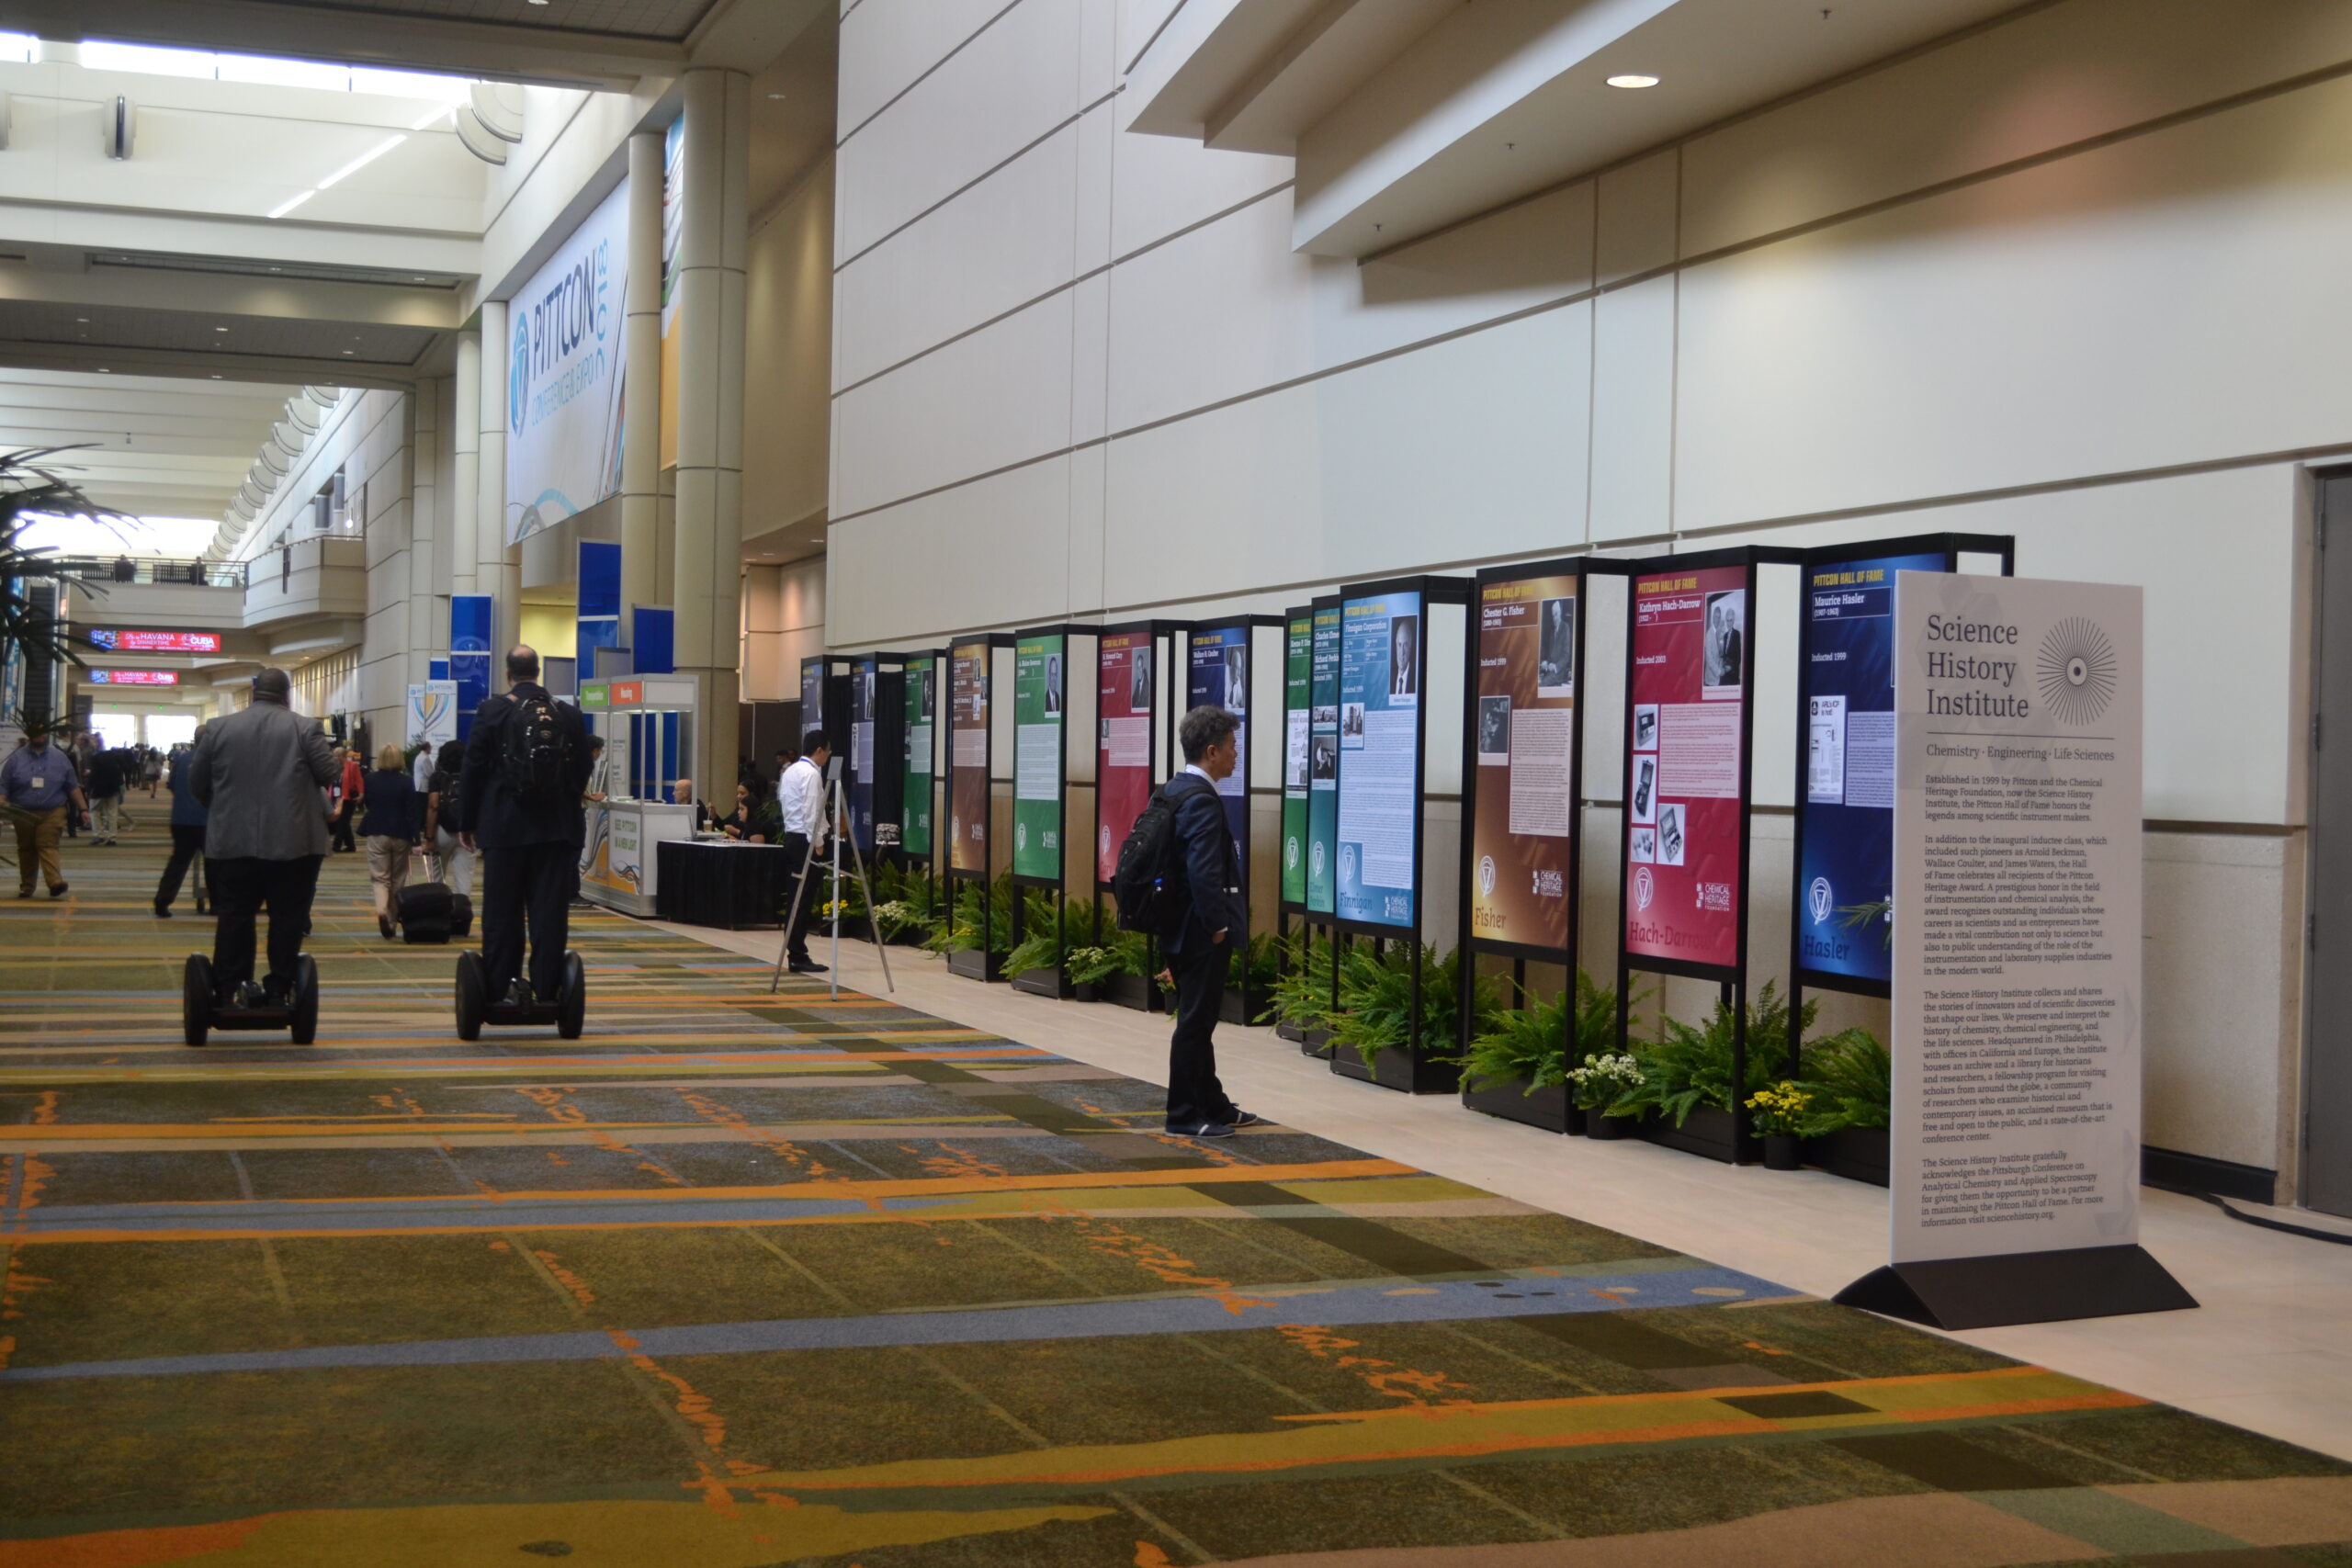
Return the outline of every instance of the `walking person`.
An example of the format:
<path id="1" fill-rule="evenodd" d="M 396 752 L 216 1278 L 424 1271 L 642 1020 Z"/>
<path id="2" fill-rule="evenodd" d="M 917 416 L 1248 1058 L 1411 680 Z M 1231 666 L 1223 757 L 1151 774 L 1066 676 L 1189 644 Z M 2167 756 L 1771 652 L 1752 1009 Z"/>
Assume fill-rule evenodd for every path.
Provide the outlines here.
<path id="1" fill-rule="evenodd" d="M 464 743 L 452 739 L 442 744 L 426 786 L 424 836 L 431 877 L 458 894 L 470 897 L 476 852 L 463 841 L 460 782 L 465 755 Z"/>
<path id="2" fill-rule="evenodd" d="M 68 750 L 54 742 L 46 729 L 37 729 L 0 764 L 0 795 L 11 807 L 18 854 L 19 898 L 34 897 L 37 875 L 46 882 L 51 898 L 62 898 L 68 890 L 58 852 L 61 831 L 71 819 L 87 818 L 87 807 L 77 770 Z"/>
<path id="3" fill-rule="evenodd" d="M 420 835 L 424 809 L 403 761 L 400 746 L 388 742 L 379 748 L 375 770 L 367 779 L 364 791 L 365 813 L 357 831 L 364 840 L 379 933 L 388 941 L 397 936 L 398 900 L 407 883 L 410 863 Z"/>
<path id="4" fill-rule="evenodd" d="M 1236 1106 L 1224 1091 L 1215 1068 L 1214 1031 L 1219 1018 L 1234 942 L 1247 941 L 1239 860 L 1217 785 L 1235 772 L 1238 718 L 1219 706 L 1202 705 L 1189 711 L 1180 723 L 1178 739 L 1187 764 L 1161 788 L 1174 809 L 1173 839 L 1163 880 L 1161 937 L 1177 994 L 1176 1020 L 1170 1043 L 1166 1131 L 1182 1136 L 1220 1138 L 1262 1119 Z"/>
<path id="5" fill-rule="evenodd" d="M 333 849 L 334 852 L 351 852 L 356 848 L 353 829 L 355 813 L 364 794 L 364 778 L 358 758 L 347 748 L 336 746 L 332 752 L 338 771 L 330 791 L 334 809 L 333 829 Z"/>
<path id="6" fill-rule="evenodd" d="M 92 754 L 88 774 L 88 794 L 95 809 L 92 846 L 116 846 L 119 812 L 125 783 L 120 752 L 106 748 Z"/>
<path id="7" fill-rule="evenodd" d="M 294 714 L 290 707 L 290 677 L 272 667 L 254 676 L 250 707 L 208 722 L 188 769 L 187 783 L 194 796 L 209 809 L 205 850 L 217 923 L 212 962 L 217 998 L 223 1006 L 284 1005 L 289 1001 L 329 833 L 328 812 L 321 792 L 337 779 L 334 750 L 316 721 Z M 268 913 L 267 971 L 259 985 L 254 982 L 256 917 L 265 907 Z"/>
<path id="8" fill-rule="evenodd" d="M 796 974 L 822 974 L 827 967 L 814 961 L 807 948 L 807 933 L 818 898 L 814 882 L 820 869 L 810 852 L 821 854 L 827 843 L 825 770 L 830 758 L 829 739 L 821 728 L 806 732 L 802 755 L 786 768 L 777 786 L 782 831 L 778 843 L 786 851 L 786 865 L 797 880 L 804 864 L 808 865 L 810 886 L 804 892 L 794 889 L 786 895 L 798 905 L 786 934 L 788 966 Z"/>
<path id="9" fill-rule="evenodd" d="M 171 756 L 167 787 L 170 797 L 169 828 L 174 847 L 153 898 L 153 912 L 157 919 L 172 919 L 172 908 L 189 866 L 204 851 L 209 815 L 207 807 L 195 798 L 187 775 L 194 753 L 193 747 L 175 749 Z M 200 741 L 207 727 L 199 725 L 196 738 Z"/>
<path id="10" fill-rule="evenodd" d="M 524 1009 L 561 995 L 570 904 L 577 889 L 579 852 L 586 830 L 582 798 L 590 773 L 584 728 L 576 711 L 556 702 L 540 682 L 540 656 L 527 645 L 517 645 L 505 657 L 510 693 L 486 699 L 477 710 L 465 751 L 460 790 L 465 845 L 481 850 L 484 887 L 481 920 L 488 995 L 504 1006 Z M 530 953 L 529 976 L 523 976 L 526 922 Z"/>

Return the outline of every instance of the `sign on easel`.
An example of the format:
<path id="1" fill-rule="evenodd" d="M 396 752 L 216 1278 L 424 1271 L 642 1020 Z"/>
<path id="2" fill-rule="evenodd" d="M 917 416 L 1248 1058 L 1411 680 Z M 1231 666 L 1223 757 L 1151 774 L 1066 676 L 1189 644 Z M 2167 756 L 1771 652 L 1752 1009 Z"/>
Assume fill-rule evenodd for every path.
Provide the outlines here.
<path id="1" fill-rule="evenodd" d="M 2197 1303 L 2137 1242 L 2143 997 L 2142 973 L 2142 592 L 2138 587 L 1903 571 L 1896 578 L 1891 1263 L 1842 1292 L 1837 1300 L 1951 1329 L 2191 1307 Z"/>

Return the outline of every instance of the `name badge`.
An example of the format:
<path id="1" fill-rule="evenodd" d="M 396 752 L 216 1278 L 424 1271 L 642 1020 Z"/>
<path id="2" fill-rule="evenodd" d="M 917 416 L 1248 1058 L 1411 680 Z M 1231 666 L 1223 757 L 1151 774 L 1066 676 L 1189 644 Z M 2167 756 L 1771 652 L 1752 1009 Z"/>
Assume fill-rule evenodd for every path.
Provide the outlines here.
<path id="1" fill-rule="evenodd" d="M 30 789 L 38 791 L 46 787 L 46 782 L 45 777 L 37 775 L 30 779 Z"/>

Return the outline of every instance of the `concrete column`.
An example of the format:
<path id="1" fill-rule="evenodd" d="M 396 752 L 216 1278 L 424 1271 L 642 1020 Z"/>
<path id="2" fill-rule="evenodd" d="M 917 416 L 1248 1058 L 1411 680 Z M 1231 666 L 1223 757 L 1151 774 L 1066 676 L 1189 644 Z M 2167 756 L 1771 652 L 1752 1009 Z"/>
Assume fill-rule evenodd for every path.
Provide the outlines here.
<path id="1" fill-rule="evenodd" d="M 678 259 L 679 408 L 673 558 L 677 668 L 704 676 L 706 711 L 696 741 L 695 779 L 715 789 L 734 779 L 736 764 L 740 678 L 743 403 L 748 192 L 749 77 L 740 73 L 693 69 L 684 76 L 683 214 Z"/>
<path id="2" fill-rule="evenodd" d="M 446 591 L 441 575 L 438 513 L 446 430 L 441 425 L 444 381 L 435 378 L 417 383 L 407 397 L 410 412 L 410 549 L 406 607 L 410 682 L 426 679 L 431 654 L 446 649 L 448 633 Z"/>
<path id="3" fill-rule="evenodd" d="M 469 332 L 458 338 L 453 393 L 452 529 L 448 550 L 451 594 L 476 593 L 481 368 L 480 334 Z M 448 628 L 445 622 L 438 642 L 446 647 Z"/>
<path id="4" fill-rule="evenodd" d="M 625 427 L 620 485 L 621 596 L 623 641 L 629 641 L 631 607 L 666 603 L 656 596 L 661 465 L 663 136 L 656 131 L 633 134 L 628 144 L 628 308 L 624 329 L 628 371 L 628 417 Z"/>
<path id="5" fill-rule="evenodd" d="M 493 691 L 498 657 L 519 638 L 519 547 L 508 546 L 505 457 L 508 420 L 509 340 L 507 303 L 486 300 L 481 307 L 479 396 L 479 470 L 476 494 L 475 592 L 493 596 Z"/>

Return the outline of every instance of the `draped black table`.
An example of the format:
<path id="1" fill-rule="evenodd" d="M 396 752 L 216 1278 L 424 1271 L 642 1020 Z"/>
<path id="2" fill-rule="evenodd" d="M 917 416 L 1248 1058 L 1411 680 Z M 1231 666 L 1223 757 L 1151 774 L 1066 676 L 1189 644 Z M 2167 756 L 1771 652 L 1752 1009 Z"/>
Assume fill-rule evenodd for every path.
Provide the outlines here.
<path id="1" fill-rule="evenodd" d="M 680 923 L 732 930 L 780 925 L 797 866 L 789 852 L 781 847 L 729 840 L 666 840 L 654 845 L 658 857 L 657 901 L 660 918 Z"/>

